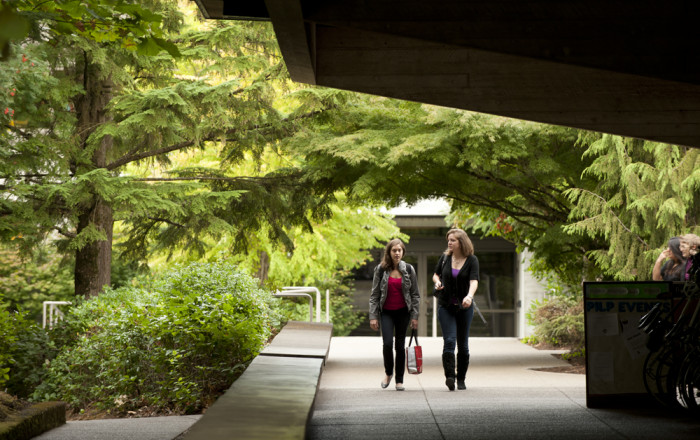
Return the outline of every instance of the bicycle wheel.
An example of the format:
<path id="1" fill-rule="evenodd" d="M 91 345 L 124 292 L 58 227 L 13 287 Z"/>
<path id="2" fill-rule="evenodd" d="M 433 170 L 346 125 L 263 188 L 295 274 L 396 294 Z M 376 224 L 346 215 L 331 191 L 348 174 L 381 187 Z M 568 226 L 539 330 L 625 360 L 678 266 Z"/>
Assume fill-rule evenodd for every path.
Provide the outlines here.
<path id="1" fill-rule="evenodd" d="M 679 379 L 678 388 L 681 394 L 683 401 L 683 406 L 692 412 L 700 413 L 700 353 L 697 349 L 688 354 L 681 367 L 679 373 Z"/>
<path id="2" fill-rule="evenodd" d="M 678 346 L 670 345 L 664 348 L 660 354 L 657 367 L 655 373 L 656 386 L 658 391 L 658 400 L 670 408 L 678 408 L 684 406 L 679 402 L 679 398 L 682 402 L 682 397 L 680 397 L 677 388 L 677 382 L 679 366 L 685 356 L 681 351 Z"/>

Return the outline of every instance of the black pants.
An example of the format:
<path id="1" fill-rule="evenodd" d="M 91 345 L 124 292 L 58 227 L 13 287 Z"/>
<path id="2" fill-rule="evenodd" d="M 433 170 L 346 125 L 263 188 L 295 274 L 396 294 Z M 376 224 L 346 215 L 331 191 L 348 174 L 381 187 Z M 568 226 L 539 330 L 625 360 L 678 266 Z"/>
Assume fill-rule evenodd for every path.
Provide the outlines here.
<path id="1" fill-rule="evenodd" d="M 405 367 L 405 341 L 410 315 L 407 307 L 397 310 L 382 310 L 381 315 L 381 333 L 383 341 L 383 355 L 385 371 L 385 375 L 392 376 L 395 366 L 395 383 L 403 383 Z M 394 364 L 394 348 L 396 352 Z"/>

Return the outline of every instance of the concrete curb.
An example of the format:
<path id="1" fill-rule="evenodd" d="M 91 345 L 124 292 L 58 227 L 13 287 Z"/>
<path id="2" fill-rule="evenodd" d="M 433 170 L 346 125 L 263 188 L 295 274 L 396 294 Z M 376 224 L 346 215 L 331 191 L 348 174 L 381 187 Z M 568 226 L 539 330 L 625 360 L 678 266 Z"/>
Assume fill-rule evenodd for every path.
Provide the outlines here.
<path id="1" fill-rule="evenodd" d="M 0 440 L 27 440 L 66 423 L 66 406 L 64 402 L 42 402 L 36 403 L 14 415 L 10 415 L 6 420 L 0 422 Z"/>

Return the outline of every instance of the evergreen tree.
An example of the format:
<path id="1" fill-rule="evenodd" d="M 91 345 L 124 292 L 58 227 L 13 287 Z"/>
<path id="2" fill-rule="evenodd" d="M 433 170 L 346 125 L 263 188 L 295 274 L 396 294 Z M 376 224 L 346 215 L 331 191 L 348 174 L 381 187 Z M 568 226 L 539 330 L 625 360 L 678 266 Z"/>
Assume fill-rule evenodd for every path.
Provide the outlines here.
<path id="1" fill-rule="evenodd" d="M 597 183 L 594 189 L 576 188 L 570 189 L 565 193 L 572 203 L 571 222 L 564 228 L 568 233 L 585 235 L 606 242 L 606 248 L 590 250 L 589 254 L 600 268 L 609 276 L 621 280 L 650 279 L 654 262 L 660 251 L 665 248 L 670 237 L 700 232 L 700 149 L 683 147 L 607 135 L 594 136 L 585 156 L 594 160 L 583 172 L 595 179 Z"/>
<path id="2" fill-rule="evenodd" d="M 268 224 L 271 238 L 293 246 L 285 231 L 297 225 L 310 227 L 309 218 L 325 218 L 333 195 L 321 187 L 311 187 L 295 169 L 281 169 L 252 178 L 230 175 L 228 167 L 246 158 L 246 153 L 258 156 L 269 140 L 304 117 L 304 101 L 289 101 L 286 114 L 274 108 L 279 94 L 289 83 L 269 24 L 237 22 L 203 23 L 191 3 L 186 10 L 173 1 L 134 2 L 117 0 L 108 2 L 17 2 L 17 9 L 34 27 L 25 40 L 14 43 L 7 59 L 0 63 L 0 95 L 4 104 L 0 122 L 4 129 L 0 139 L 0 240 L 15 243 L 28 252 L 53 233 L 61 234 L 60 250 L 75 254 L 75 294 L 83 296 L 96 295 L 110 280 L 114 221 L 125 222 L 127 252 L 131 258 L 145 257 L 154 241 L 161 247 L 178 246 L 203 251 L 206 235 L 217 239 L 225 233 L 235 234 L 237 247 L 245 247 L 248 234 Z M 169 167 L 169 154 L 207 147 L 211 143 L 222 144 L 226 161 L 223 167 L 175 169 Z M 129 175 L 130 164 L 149 163 L 162 170 L 159 174 Z"/>

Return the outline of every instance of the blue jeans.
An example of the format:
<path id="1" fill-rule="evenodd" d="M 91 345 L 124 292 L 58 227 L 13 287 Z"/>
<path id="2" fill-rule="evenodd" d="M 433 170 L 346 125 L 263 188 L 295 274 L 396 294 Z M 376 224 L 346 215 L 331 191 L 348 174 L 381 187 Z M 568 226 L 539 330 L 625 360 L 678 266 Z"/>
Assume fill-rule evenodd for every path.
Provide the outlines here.
<path id="1" fill-rule="evenodd" d="M 383 354 L 385 373 L 388 377 L 392 375 L 395 367 L 396 371 L 395 380 L 396 383 L 403 383 L 405 367 L 405 342 L 408 324 L 410 319 L 408 308 L 404 308 L 397 310 L 382 310 L 380 315 L 381 323 L 380 327 L 383 343 Z M 394 348 L 396 352 L 394 365 Z"/>
<path id="2" fill-rule="evenodd" d="M 438 309 L 438 317 L 443 337 L 443 353 L 449 353 L 454 354 L 456 346 L 461 354 L 469 356 L 469 349 L 468 342 L 470 327 L 473 319 L 474 311 L 473 305 L 466 309 L 461 308 L 453 312 L 440 305 Z"/>

